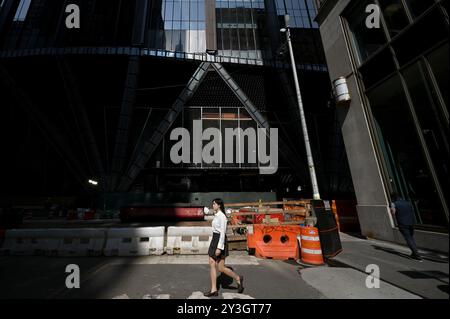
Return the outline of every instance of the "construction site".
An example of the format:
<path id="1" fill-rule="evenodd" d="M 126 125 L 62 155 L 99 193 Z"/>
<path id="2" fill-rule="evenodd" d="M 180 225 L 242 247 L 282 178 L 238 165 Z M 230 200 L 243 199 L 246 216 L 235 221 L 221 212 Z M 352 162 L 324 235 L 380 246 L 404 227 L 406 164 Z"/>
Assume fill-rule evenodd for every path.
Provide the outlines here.
<path id="1" fill-rule="evenodd" d="M 402 162 L 408 155 L 391 140 L 381 141 L 375 135 L 391 137 L 377 113 L 359 105 L 365 90 L 382 78 L 366 81 L 365 61 L 357 85 L 345 49 L 337 62 L 329 43 L 331 19 L 335 1 L 279 0 L 79 0 L 67 1 L 31 0 L 0 0 L 0 139 L 3 150 L 0 162 L 0 299 L 208 299 L 217 292 L 220 299 L 389 299 L 448 298 L 448 199 L 443 195 L 448 186 L 440 174 L 448 175 L 447 166 L 435 156 L 427 139 L 420 139 L 428 164 Z M 220 211 L 226 216 L 226 266 L 245 276 L 245 288 L 221 271 L 217 275 L 217 291 L 210 290 L 208 261 L 215 260 L 215 222 Z M 409 257 L 410 242 L 404 240 L 395 215 L 391 214 L 394 192 L 412 203 L 415 237 L 422 262 Z M 432 63 L 428 69 L 438 105 L 447 118 L 438 128 L 448 130 L 447 92 L 438 86 L 443 75 L 434 71 Z M 381 268 L 381 285 L 373 289 L 367 285 L 368 264 Z M 447 13 L 447 1 L 433 1 L 427 12 Z M 448 40 L 437 38 L 427 48 L 448 48 Z M 359 8 L 348 0 L 344 15 L 352 17 Z M 448 140 L 435 132 L 436 142 L 448 146 Z M 212 207 L 219 201 L 225 206 L 219 211 Z M 371 106 L 379 100 L 368 93 Z M 410 17 L 411 7 L 400 1 Z M 419 182 L 415 169 L 425 176 Z M 375 123 L 366 125 L 366 117 Z"/>

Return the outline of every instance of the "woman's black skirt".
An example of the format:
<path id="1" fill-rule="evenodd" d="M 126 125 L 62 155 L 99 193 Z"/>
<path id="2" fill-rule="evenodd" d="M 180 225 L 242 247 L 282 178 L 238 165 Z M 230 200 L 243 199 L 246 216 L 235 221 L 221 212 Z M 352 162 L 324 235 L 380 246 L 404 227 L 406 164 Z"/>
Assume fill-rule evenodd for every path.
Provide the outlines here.
<path id="1" fill-rule="evenodd" d="M 219 233 L 214 233 L 213 231 L 213 236 L 209 247 L 208 254 L 211 257 L 216 260 L 218 260 L 226 257 L 229 256 L 227 239 L 225 235 L 225 239 L 224 250 L 221 250 L 221 254 L 218 256 L 216 256 L 216 250 L 218 246 L 220 235 Z"/>

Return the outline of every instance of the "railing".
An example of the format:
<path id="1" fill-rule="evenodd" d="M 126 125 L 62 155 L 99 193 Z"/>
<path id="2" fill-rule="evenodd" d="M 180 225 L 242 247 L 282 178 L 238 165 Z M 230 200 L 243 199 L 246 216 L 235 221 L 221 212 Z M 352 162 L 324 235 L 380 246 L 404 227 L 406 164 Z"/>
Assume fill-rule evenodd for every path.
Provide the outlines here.
<path id="1" fill-rule="evenodd" d="M 272 60 L 219 56 L 214 56 L 204 53 L 190 53 L 131 47 L 66 47 L 62 48 L 52 47 L 46 48 L 23 49 L 7 50 L 0 50 L 0 58 L 10 58 L 30 56 L 49 55 L 63 55 L 67 54 L 84 55 L 130 55 L 153 56 L 161 58 L 165 58 L 181 60 L 195 60 L 205 62 L 242 64 L 260 66 L 271 66 L 279 68 L 290 68 L 289 64 Z M 320 64 L 298 63 L 296 68 L 308 71 L 328 72 L 326 65 Z"/>

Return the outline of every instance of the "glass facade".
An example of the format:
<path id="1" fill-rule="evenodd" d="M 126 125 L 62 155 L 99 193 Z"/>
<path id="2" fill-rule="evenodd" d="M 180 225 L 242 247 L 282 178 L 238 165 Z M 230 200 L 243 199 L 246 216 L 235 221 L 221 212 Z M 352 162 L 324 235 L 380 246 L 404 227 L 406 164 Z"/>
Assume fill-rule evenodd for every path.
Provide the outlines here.
<path id="1" fill-rule="evenodd" d="M 399 76 L 396 75 L 367 93 L 374 116 L 374 120 L 388 172 L 390 188 L 395 190 L 403 197 L 411 200 L 416 210 L 416 222 L 420 224 L 435 225 L 445 225 L 445 220 L 441 203 L 433 177 L 424 152 L 421 146 L 420 137 L 416 129 L 414 120 Z"/>
<path id="2" fill-rule="evenodd" d="M 280 17 L 288 13 L 290 17 L 290 26 L 294 28 L 318 28 L 318 24 L 314 20 L 316 13 L 315 6 L 312 0 L 276 0 L 277 13 Z"/>
<path id="3" fill-rule="evenodd" d="M 215 6 L 217 50 L 219 56 L 255 59 L 261 59 L 265 56 L 271 56 L 266 22 L 268 11 L 264 0 L 217 0 Z M 150 19 L 149 41 L 146 45 L 151 48 L 172 51 L 192 53 L 203 53 L 206 49 L 205 1 L 191 0 L 154 0 L 152 5 L 154 9 Z M 288 13 L 291 17 L 291 27 L 310 29 L 319 27 L 313 20 L 316 14 L 312 0 L 276 0 L 276 12 L 283 26 L 282 16 Z"/>
<path id="4" fill-rule="evenodd" d="M 385 23 L 389 32 L 389 36 L 393 37 L 401 32 L 409 23 L 408 17 L 404 8 L 401 0 L 379 0 L 380 9 L 384 17 Z"/>
<path id="5" fill-rule="evenodd" d="M 413 18 L 417 18 L 434 4 L 434 0 L 407 0 L 405 1 L 408 7 L 409 11 Z"/>
<path id="6" fill-rule="evenodd" d="M 14 17 L 14 21 L 24 21 L 28 12 L 31 2 L 31 0 L 21 0 L 19 4 L 18 8 Z"/>
<path id="7" fill-rule="evenodd" d="M 316 64 L 317 65 L 324 64 L 325 58 L 323 51 L 322 43 L 320 40 L 319 26 L 314 20 L 317 14 L 313 0 L 275 0 L 276 8 L 276 13 L 278 17 L 278 29 L 285 26 L 285 22 L 284 15 L 290 15 L 289 24 L 291 28 L 291 32 L 293 41 L 293 49 L 296 61 L 301 61 L 304 63 Z M 285 38 L 281 38 L 280 43 L 282 44 Z"/>
<path id="8" fill-rule="evenodd" d="M 206 49 L 206 31 L 205 0 L 199 0 L 167 0 L 159 1 L 152 1 L 154 9 L 149 22 L 150 28 L 148 46 L 154 49 L 192 53 L 204 53 Z M 257 0 L 234 1 L 216 1 L 217 46 L 219 55 L 257 59 L 261 59 L 260 37 L 259 32 L 264 16 L 264 1 Z"/>
<path id="9" fill-rule="evenodd" d="M 371 4 L 375 4 L 375 1 L 365 1 L 364 3 L 348 14 L 348 20 L 350 29 L 352 32 L 352 39 L 356 49 L 358 58 L 360 63 L 365 61 L 376 52 L 386 44 L 387 40 L 385 35 L 381 29 L 373 28 L 370 29 L 365 26 L 366 20 L 366 15 L 361 13 L 361 9 L 364 13 L 366 7 Z"/>
<path id="10" fill-rule="evenodd" d="M 109 0 L 74 0 L 73 3 L 80 6 L 81 13 L 81 29 L 71 30 L 60 25 L 64 23 L 65 9 L 63 2 L 56 3 L 48 0 L 4 0 L 0 17 L 0 47 L 7 50 L 35 48 L 96 46 L 111 47 L 123 46 L 136 47 L 157 51 L 156 55 L 173 56 L 183 56 L 195 54 L 206 54 L 208 38 L 216 43 L 216 56 L 221 57 L 234 58 L 229 61 L 241 63 L 241 59 L 256 60 L 260 64 L 264 61 L 273 61 L 276 57 L 276 52 L 284 42 L 279 30 L 284 24 L 283 16 L 289 13 L 291 27 L 299 33 L 293 32 L 294 48 L 298 57 L 297 62 L 304 64 L 319 64 L 323 66 L 325 61 L 321 48 L 318 26 L 314 19 L 316 11 L 312 0 L 210 0 L 215 12 L 208 12 L 207 0 L 135 0 L 131 1 Z M 208 20 L 215 24 L 214 36 L 208 32 Z"/>
<path id="11" fill-rule="evenodd" d="M 261 28 L 264 24 L 264 14 L 265 10 L 264 1 L 259 0 L 255 1 L 248 0 L 244 1 L 216 1 L 217 36 L 218 54 L 224 56 L 232 56 L 236 57 L 262 59 L 261 36 Z"/>
<path id="12" fill-rule="evenodd" d="M 192 53 L 205 52 L 206 48 L 205 35 L 205 1 L 191 0 L 187 0 L 183 1 L 179 0 L 175 1 L 167 0 L 153 2 L 153 8 L 149 23 L 150 27 L 148 41 L 149 47 L 171 51 L 186 52 Z"/>
<path id="13" fill-rule="evenodd" d="M 449 210 L 450 204 L 448 195 L 450 176 L 448 159 L 450 154 L 448 141 L 449 127 L 448 76 L 449 71 L 448 50 L 448 34 L 449 24 L 445 1 L 415 1 L 377 0 L 357 3 L 347 11 L 345 16 L 348 24 L 355 53 L 358 58 L 359 71 L 366 93 L 379 152 L 382 162 L 382 169 L 388 191 L 395 191 L 412 202 L 415 208 L 416 222 L 421 225 L 448 231 Z M 369 29 L 364 26 L 364 20 L 359 16 L 364 16 L 365 8 L 369 2 L 380 5 L 382 16 L 382 24 L 380 29 Z"/>

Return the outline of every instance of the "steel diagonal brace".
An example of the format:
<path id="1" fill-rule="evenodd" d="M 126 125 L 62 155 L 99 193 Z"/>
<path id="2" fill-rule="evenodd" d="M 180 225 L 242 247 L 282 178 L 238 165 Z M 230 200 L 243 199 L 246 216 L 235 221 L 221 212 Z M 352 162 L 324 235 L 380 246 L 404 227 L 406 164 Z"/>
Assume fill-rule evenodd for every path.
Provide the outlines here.
<path id="1" fill-rule="evenodd" d="M 116 135 L 116 139 L 112 164 L 112 169 L 109 187 L 111 191 L 115 189 L 124 170 L 124 166 L 126 161 L 126 153 L 129 141 L 129 134 L 134 108 L 134 104 L 136 96 L 136 91 L 138 80 L 140 61 L 140 56 L 130 56 L 128 66 L 128 70 L 125 87 L 123 94 L 121 107 Z"/>
<path id="2" fill-rule="evenodd" d="M 127 191 L 146 164 L 151 157 L 153 153 L 161 142 L 164 136 L 173 124 L 180 113 L 183 109 L 185 104 L 194 94 L 204 79 L 211 64 L 208 62 L 202 62 L 193 75 L 186 86 L 177 98 L 177 99 L 172 106 L 151 137 L 141 144 L 140 149 L 137 156 L 136 156 L 127 173 L 122 180 L 118 188 L 118 191 Z"/>

